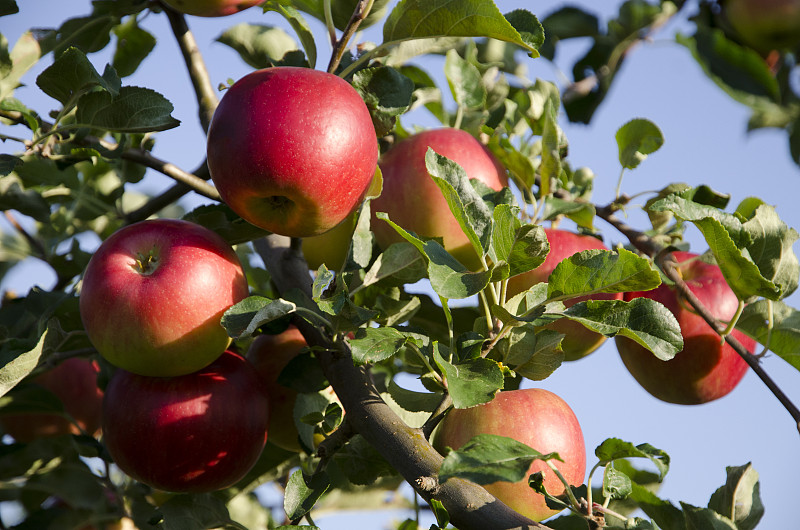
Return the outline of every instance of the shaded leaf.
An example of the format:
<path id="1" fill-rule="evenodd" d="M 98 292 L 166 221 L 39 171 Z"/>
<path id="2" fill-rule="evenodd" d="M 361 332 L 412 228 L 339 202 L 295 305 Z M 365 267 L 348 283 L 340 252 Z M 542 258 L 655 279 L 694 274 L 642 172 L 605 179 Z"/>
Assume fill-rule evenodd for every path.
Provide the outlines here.
<path id="1" fill-rule="evenodd" d="M 718 489 L 711 497 L 708 507 L 734 522 L 737 530 L 751 530 L 755 528 L 764 514 L 764 507 L 761 501 L 760 494 L 759 475 L 749 462 L 747 465 L 726 468 L 727 476 L 726 484 Z"/>
<path id="2" fill-rule="evenodd" d="M 742 331 L 770 349 L 795 368 L 800 370 L 800 312 L 782 302 L 775 302 L 764 300 L 759 300 L 754 303 L 746 305 L 740 318 L 737 322 L 736 329 Z M 772 321 L 772 330 L 770 335 L 769 322 Z"/>
<path id="3" fill-rule="evenodd" d="M 481 357 L 453 364 L 444 359 L 440 351 L 441 347 L 438 343 L 434 351 L 434 360 L 446 377 L 450 394 L 455 408 L 467 408 L 491 401 L 494 396 L 503 386 L 503 372 L 495 361 Z"/>
<path id="4" fill-rule="evenodd" d="M 527 445 L 508 437 L 490 434 L 480 434 L 474 437 L 461 447 L 448 453 L 439 471 L 439 481 L 444 482 L 450 478 L 463 478 L 482 485 L 491 484 L 499 481 L 512 482 L 519 482 L 525 478 L 532 462 L 536 459 L 546 459 L 554 455 L 543 455 Z"/>
<path id="5" fill-rule="evenodd" d="M 355 338 L 346 339 L 351 348 L 354 362 L 361 364 L 366 364 L 378 362 L 390 358 L 405 344 L 406 338 L 402 333 L 395 329 L 390 327 L 380 327 L 378 328 L 362 328 L 357 331 Z"/>
<path id="6" fill-rule="evenodd" d="M 297 307 L 294 303 L 281 299 L 271 299 L 259 296 L 250 296 L 228 309 L 223 315 L 221 323 L 231 337 L 238 339 L 244 338 L 251 335 L 261 326 L 276 319 L 281 318 L 295 311 Z"/>
<path id="7" fill-rule="evenodd" d="M 116 132 L 143 132 L 162 131 L 176 127 L 181 123 L 170 115 L 175 108 L 164 96 L 148 88 L 130 86 L 126 86 L 119 89 L 119 94 L 115 96 L 107 92 L 91 92 L 80 97 L 76 114 L 76 118 L 79 123 Z"/>
<path id="8" fill-rule="evenodd" d="M 651 121 L 639 118 L 629 121 L 616 132 L 616 139 L 619 150 L 619 159 L 622 166 L 629 169 L 635 169 L 650 154 L 656 151 L 663 145 L 664 139 L 663 135 L 659 128 Z"/>
<path id="9" fill-rule="evenodd" d="M 215 40 L 234 49 L 246 63 L 254 68 L 259 69 L 275 66 L 280 63 L 286 54 L 299 48 L 295 40 L 281 28 L 259 24 L 241 23 L 229 28 Z"/>
<path id="10" fill-rule="evenodd" d="M 299 519 L 309 511 L 330 486 L 329 479 L 325 473 L 317 473 L 310 477 L 305 476 L 302 470 L 297 470 L 291 476 L 286 487 L 284 499 L 284 509 L 288 518 L 292 520 Z"/>

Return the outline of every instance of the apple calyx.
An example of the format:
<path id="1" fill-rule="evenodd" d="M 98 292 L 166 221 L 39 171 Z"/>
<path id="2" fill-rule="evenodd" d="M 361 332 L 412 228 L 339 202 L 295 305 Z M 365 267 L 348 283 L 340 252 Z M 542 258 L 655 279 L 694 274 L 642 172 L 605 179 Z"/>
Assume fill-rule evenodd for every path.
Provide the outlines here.
<path id="1" fill-rule="evenodd" d="M 150 276 L 158 269 L 159 263 L 159 258 L 154 249 L 147 254 L 138 253 L 135 263 L 133 267 L 136 272 L 143 276 Z"/>

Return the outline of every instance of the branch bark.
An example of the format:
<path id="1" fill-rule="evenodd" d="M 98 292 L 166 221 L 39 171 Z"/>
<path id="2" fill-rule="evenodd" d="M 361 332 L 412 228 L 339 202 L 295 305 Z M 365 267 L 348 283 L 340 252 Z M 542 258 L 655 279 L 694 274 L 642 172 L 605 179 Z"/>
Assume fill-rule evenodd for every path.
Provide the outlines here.
<path id="1" fill-rule="evenodd" d="M 454 525 L 463 530 L 510 529 L 548 529 L 544 525 L 525 518 L 495 498 L 479 485 L 461 479 L 451 479 L 440 485 L 437 477 L 443 458 L 425 439 L 422 430 L 409 427 L 384 402 L 372 382 L 367 367 L 355 367 L 348 347 L 333 344 L 332 340 L 318 328 L 301 318 L 295 318 L 294 322 L 309 344 L 322 350 L 317 356 L 327 377 L 342 403 L 351 426 L 379 451 L 384 458 L 393 466 L 426 502 L 436 499 L 443 503 Z M 280 291 L 298 288 L 310 296 L 311 282 L 307 265 L 299 249 L 286 236 L 272 235 L 253 243 Z"/>

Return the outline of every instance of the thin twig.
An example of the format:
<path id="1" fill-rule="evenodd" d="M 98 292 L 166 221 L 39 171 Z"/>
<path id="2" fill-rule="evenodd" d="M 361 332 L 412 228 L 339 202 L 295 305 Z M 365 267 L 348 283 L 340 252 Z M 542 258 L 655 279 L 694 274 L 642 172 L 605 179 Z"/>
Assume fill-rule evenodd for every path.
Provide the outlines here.
<path id="1" fill-rule="evenodd" d="M 220 196 L 215 187 L 211 185 L 201 178 L 193 174 L 187 172 L 170 163 L 157 158 L 145 150 L 139 149 L 130 149 L 123 152 L 121 156 L 122 158 L 142 165 L 155 170 L 189 187 L 194 191 L 206 197 L 217 201 L 221 200 Z"/>
<path id="2" fill-rule="evenodd" d="M 210 79 L 204 60 L 194 37 L 187 25 L 184 16 L 168 6 L 164 5 L 164 10 L 169 20 L 171 27 L 181 51 L 189 73 L 199 106 L 198 113 L 202 128 L 207 133 L 215 110 L 219 102 L 216 91 Z"/>
<path id="3" fill-rule="evenodd" d="M 341 37 L 334 47 L 330 61 L 327 70 L 330 73 L 334 73 L 338 67 L 344 54 L 349 41 L 356 32 L 359 26 L 368 15 L 374 0 L 359 0 L 358 4 L 345 29 Z"/>

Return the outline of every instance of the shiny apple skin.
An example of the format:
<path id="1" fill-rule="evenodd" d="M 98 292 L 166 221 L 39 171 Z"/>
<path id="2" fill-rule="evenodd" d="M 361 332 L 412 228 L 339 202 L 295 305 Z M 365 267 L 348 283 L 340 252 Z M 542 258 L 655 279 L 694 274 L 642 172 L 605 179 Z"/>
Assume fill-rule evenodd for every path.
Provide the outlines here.
<path id="1" fill-rule="evenodd" d="M 238 214 L 250 223 L 275 233 L 292 237 L 307 237 L 321 234 L 335 227 L 360 205 L 375 174 L 378 154 L 377 140 L 369 111 L 354 88 L 338 76 L 310 69 L 291 67 L 276 67 L 255 71 L 243 77 L 227 90 L 215 112 L 208 135 L 207 152 L 211 176 L 223 200 Z"/>
<path id="2" fill-rule="evenodd" d="M 227 351 L 209 366 L 191 374 L 166 378 L 141 376 L 119 369 L 107 387 L 103 405 L 103 439 L 116 464 L 128 475 L 157 489 L 174 492 L 209 492 L 229 487 L 244 477 L 256 462 L 266 442 L 270 408 L 269 400 L 254 368 L 238 354 Z"/>
<path id="3" fill-rule="evenodd" d="M 586 471 L 586 449 L 582 431 L 577 418 L 567 403 L 557 395 L 547 390 L 529 388 L 498 393 L 490 403 L 466 409 L 452 409 L 433 433 L 433 446 L 444 455 L 446 447 L 457 449 L 479 434 L 491 434 L 510 437 L 531 447 L 542 453 L 557 452 L 565 462 L 552 461 L 571 485 L 583 485 Z M 559 512 L 546 507 L 545 497 L 528 486 L 528 475 L 543 470 L 545 476 L 544 485 L 548 492 L 559 496 L 564 490 L 563 484 L 543 461 L 534 461 L 523 480 L 515 483 L 499 482 L 482 486 L 490 493 L 519 513 L 539 522 Z"/>
<path id="4" fill-rule="evenodd" d="M 547 282 L 550 275 L 560 261 L 578 252 L 594 249 L 609 250 L 600 240 L 592 236 L 579 234 L 559 229 L 544 228 L 550 247 L 550 251 L 543 264 L 532 271 L 515 276 L 509 279 L 507 291 L 509 298 L 528 289 L 534 285 L 543 282 Z M 548 327 L 565 335 L 562 341 L 562 348 L 567 361 L 578 360 L 595 351 L 607 339 L 603 335 L 592 331 L 580 324 L 566 319 L 562 319 L 549 325 Z M 590 296 L 578 297 L 564 302 L 568 308 L 579 302 L 590 299 L 599 300 L 622 300 L 622 293 L 607 294 L 603 293 Z"/>
<path id="5" fill-rule="evenodd" d="M 744 42 L 758 51 L 765 53 L 775 49 L 780 50 L 797 46 L 800 41 L 800 0 L 727 0 L 723 8 L 723 12 L 728 21 Z"/>
<path id="6" fill-rule="evenodd" d="M 164 0 L 164 2 L 180 13 L 196 16 L 207 17 L 217 17 L 228 16 L 234 14 L 263 2 L 263 0 Z"/>
<path id="7" fill-rule="evenodd" d="M 469 178 L 480 180 L 490 188 L 498 191 L 508 185 L 508 177 L 505 171 L 488 149 L 467 132 L 458 129 L 440 128 L 418 133 L 399 142 L 382 155 L 379 163 L 383 176 L 383 190 L 381 196 L 372 201 L 371 208 L 373 213 L 372 228 L 380 247 L 384 249 L 393 243 L 403 241 L 402 237 L 387 223 L 374 217 L 374 212 L 386 212 L 391 220 L 405 229 L 424 237 L 442 237 L 445 248 L 469 269 L 474 270 L 480 267 L 478 257 L 450 209 L 440 189 L 427 172 L 425 156 L 429 147 L 439 154 L 453 160 L 463 168 Z"/>
<path id="8" fill-rule="evenodd" d="M 224 311 L 247 296 L 249 291 L 243 269 L 237 255 L 224 239 L 210 230 L 190 222 L 170 219 L 158 219 L 134 224 L 117 231 L 101 244 L 91 259 L 84 274 L 80 296 L 80 312 L 84 326 L 93 345 L 111 364 L 141 375 L 158 376 L 175 376 L 193 372 L 209 364 L 221 354 L 230 343 L 230 338 L 219 322 Z M 143 269 L 136 264 L 150 258 L 156 260 Z"/>
<path id="9" fill-rule="evenodd" d="M 82 434 L 81 430 L 94 436 L 100 429 L 103 393 L 96 383 L 99 370 L 98 362 L 83 358 L 73 357 L 63 361 L 54 368 L 34 378 L 31 382 L 53 393 L 61 402 L 65 411 L 76 421 L 80 428 L 61 415 L 42 413 L 17 413 L 0 415 L 0 424 L 5 432 L 19 442 L 29 442 L 37 438 L 70 434 Z"/>
<path id="10" fill-rule="evenodd" d="M 662 303 L 674 314 L 680 326 L 685 348 L 669 361 L 661 361 L 643 347 L 626 338 L 616 337 L 616 344 L 623 363 L 640 385 L 653 396 L 665 402 L 688 405 L 702 404 L 721 398 L 729 393 L 736 387 L 747 371 L 748 365 L 700 316 L 692 311 L 670 286 L 663 284 L 652 291 L 625 293 L 625 301 L 640 297 L 646 297 Z M 719 267 L 696 259 L 696 254 L 685 252 L 674 252 L 673 257 L 680 265 L 679 270 L 688 287 L 717 319 L 728 320 L 735 315 L 738 305 L 738 300 L 725 281 Z M 735 329 L 731 334 L 751 352 L 755 350 L 755 341 Z"/>

